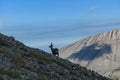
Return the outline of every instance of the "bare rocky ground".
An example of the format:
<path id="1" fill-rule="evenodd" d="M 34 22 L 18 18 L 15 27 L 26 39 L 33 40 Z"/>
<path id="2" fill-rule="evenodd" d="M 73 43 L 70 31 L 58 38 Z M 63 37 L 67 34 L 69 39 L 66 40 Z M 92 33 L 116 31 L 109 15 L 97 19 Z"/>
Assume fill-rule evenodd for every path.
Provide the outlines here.
<path id="1" fill-rule="evenodd" d="M 31 48 L 16 40 L 12 37 L 9 37 L 5 35 L 1 34 L 0 35 L 0 80 L 110 80 L 110 79 L 103 77 L 97 73 L 93 71 L 87 69 L 76 64 L 74 64 L 64 59 L 59 58 L 53 55 L 47 53 L 41 50 L 33 48 Z"/>

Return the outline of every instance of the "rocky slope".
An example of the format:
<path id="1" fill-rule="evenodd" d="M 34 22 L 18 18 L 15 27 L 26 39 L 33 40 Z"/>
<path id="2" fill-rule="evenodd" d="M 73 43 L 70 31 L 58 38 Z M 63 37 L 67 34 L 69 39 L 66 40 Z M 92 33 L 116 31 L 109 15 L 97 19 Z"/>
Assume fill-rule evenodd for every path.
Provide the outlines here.
<path id="1" fill-rule="evenodd" d="M 0 34 L 0 80 L 111 80 L 101 76 L 95 72 L 87 69 L 76 64 L 74 64 L 68 61 L 57 57 L 47 53 L 41 50 L 32 48 L 26 46 L 22 43 L 18 41 L 17 41 L 12 37 L 10 37 Z"/>
<path id="2" fill-rule="evenodd" d="M 113 78 L 115 80 L 120 80 L 120 30 L 114 30 L 110 32 L 107 32 L 93 36 L 91 36 L 82 40 L 76 42 L 68 46 L 61 49 L 60 52 L 60 57 L 65 58 L 63 59 L 68 59 L 70 61 L 74 63 L 77 63 L 89 69 L 91 69 L 107 77 Z"/>

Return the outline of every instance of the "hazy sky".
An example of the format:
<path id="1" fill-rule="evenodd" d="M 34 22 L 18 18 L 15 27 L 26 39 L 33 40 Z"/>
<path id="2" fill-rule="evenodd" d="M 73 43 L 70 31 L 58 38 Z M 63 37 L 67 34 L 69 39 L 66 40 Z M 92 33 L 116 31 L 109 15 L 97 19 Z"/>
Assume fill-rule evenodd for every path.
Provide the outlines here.
<path id="1" fill-rule="evenodd" d="M 55 47 L 61 48 L 69 44 L 91 35 L 95 35 L 95 34 L 120 28 L 120 0 L 0 0 L 0 32 L 7 35 L 13 36 L 18 40 L 24 43 L 29 46 L 42 49 L 50 53 L 50 49 L 48 47 L 51 41 L 54 43 Z"/>

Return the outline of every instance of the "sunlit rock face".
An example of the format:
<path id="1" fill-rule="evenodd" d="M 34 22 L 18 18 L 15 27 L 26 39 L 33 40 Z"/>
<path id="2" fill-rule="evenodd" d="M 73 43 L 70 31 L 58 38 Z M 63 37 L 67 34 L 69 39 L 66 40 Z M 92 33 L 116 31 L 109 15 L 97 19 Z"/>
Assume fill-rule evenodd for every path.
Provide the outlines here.
<path id="1" fill-rule="evenodd" d="M 72 62 L 75 63 L 81 64 L 80 65 L 89 68 L 87 69 L 91 69 L 105 76 L 110 77 L 114 79 L 118 79 L 119 78 L 120 80 L 120 74 L 119 76 L 120 70 L 120 30 L 114 30 L 112 31 L 103 33 L 93 36 L 91 36 L 82 40 L 76 42 L 68 46 L 61 49 L 60 50 L 60 57 L 67 59 Z"/>

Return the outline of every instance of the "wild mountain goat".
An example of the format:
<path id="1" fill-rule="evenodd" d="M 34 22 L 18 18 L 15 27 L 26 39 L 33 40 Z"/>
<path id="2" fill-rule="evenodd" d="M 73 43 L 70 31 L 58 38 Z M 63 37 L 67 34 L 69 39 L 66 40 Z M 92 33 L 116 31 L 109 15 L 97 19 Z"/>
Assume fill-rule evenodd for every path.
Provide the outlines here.
<path id="1" fill-rule="evenodd" d="M 53 55 L 58 56 L 59 56 L 59 50 L 57 48 L 53 48 L 53 46 L 52 41 L 49 47 L 50 48 Z"/>

